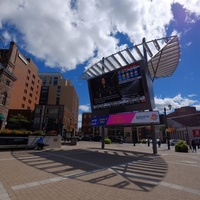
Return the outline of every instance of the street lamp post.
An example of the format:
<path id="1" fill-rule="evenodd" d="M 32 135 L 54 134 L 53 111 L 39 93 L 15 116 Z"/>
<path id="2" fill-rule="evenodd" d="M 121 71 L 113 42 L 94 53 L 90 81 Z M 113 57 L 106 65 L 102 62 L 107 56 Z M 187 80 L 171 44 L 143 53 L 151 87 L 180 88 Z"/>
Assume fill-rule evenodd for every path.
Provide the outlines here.
<path id="1" fill-rule="evenodd" d="M 77 124 L 74 124 L 74 135 L 75 137 L 76 133 Z"/>
<path id="2" fill-rule="evenodd" d="M 49 114 L 50 116 L 49 111 L 48 108 L 44 117 L 44 121 L 43 132 L 44 136 L 45 135 L 48 128 L 48 126 Z"/>
<path id="3" fill-rule="evenodd" d="M 167 134 L 167 140 L 168 148 L 170 151 L 170 137 L 168 129 L 168 125 L 166 112 L 166 108 L 164 106 L 164 110 L 165 122 Z M 169 103 L 168 107 L 170 111 L 172 106 L 170 104 Z"/>

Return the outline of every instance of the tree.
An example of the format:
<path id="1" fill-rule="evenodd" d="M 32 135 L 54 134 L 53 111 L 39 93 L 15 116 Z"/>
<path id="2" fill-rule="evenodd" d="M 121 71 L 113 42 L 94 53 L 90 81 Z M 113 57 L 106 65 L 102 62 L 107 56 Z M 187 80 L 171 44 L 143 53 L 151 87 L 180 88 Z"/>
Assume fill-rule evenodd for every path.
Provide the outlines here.
<path id="1" fill-rule="evenodd" d="M 24 127 L 27 127 L 25 126 L 31 122 L 26 118 L 26 117 L 21 114 L 16 114 L 18 115 L 11 115 L 8 120 L 9 125 L 14 128 L 20 129 Z"/>

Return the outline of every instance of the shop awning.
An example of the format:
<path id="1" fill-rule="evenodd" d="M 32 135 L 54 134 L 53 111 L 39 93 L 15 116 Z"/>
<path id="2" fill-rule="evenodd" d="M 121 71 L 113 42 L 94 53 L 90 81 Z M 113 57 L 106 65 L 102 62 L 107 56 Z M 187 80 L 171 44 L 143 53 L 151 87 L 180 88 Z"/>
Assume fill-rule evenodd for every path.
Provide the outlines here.
<path id="1" fill-rule="evenodd" d="M 4 115 L 0 113 L 0 120 L 4 121 L 3 120 L 5 119 Z"/>

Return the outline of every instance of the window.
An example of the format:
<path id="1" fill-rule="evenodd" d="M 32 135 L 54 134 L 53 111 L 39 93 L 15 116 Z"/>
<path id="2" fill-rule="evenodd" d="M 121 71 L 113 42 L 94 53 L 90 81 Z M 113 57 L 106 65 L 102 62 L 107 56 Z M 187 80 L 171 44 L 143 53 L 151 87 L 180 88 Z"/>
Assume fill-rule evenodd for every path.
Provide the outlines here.
<path id="1" fill-rule="evenodd" d="M 25 88 L 24 93 L 27 94 L 27 90 Z"/>
<path id="2" fill-rule="evenodd" d="M 32 97 L 32 93 L 30 93 L 29 96 Z"/>
<path id="3" fill-rule="evenodd" d="M 26 106 L 23 104 L 22 103 L 21 108 L 24 108 Z"/>
<path id="4" fill-rule="evenodd" d="M 25 83 L 25 86 L 28 87 L 28 83 Z"/>
<path id="5" fill-rule="evenodd" d="M 35 75 L 34 74 L 32 75 L 33 79 L 35 79 Z"/>
<path id="6" fill-rule="evenodd" d="M 30 79 L 28 75 L 26 78 L 28 81 Z"/>
<path id="7" fill-rule="evenodd" d="M 10 80 L 6 79 L 5 85 L 6 84 L 8 87 L 10 84 Z"/>
<path id="8" fill-rule="evenodd" d="M 53 85 L 57 85 L 58 83 L 58 77 L 54 77 Z"/>
<path id="9" fill-rule="evenodd" d="M 35 83 L 32 79 L 32 83 L 34 86 Z"/>
<path id="10" fill-rule="evenodd" d="M 59 105 L 60 98 L 58 96 L 56 99 L 56 105 Z"/>
<path id="11" fill-rule="evenodd" d="M 26 97 L 23 97 L 24 102 L 26 99 Z"/>
<path id="12" fill-rule="evenodd" d="M 31 104 L 31 100 L 28 100 L 28 103 Z"/>
<path id="13" fill-rule="evenodd" d="M 50 77 L 49 83 L 51 86 L 52 82 L 52 77 Z"/>
<path id="14" fill-rule="evenodd" d="M 1 97 L 1 104 L 5 106 L 6 104 L 7 96 L 7 92 L 3 92 L 1 95 L 2 99 Z"/>
<path id="15" fill-rule="evenodd" d="M 31 72 L 28 68 L 28 74 L 32 73 Z"/>

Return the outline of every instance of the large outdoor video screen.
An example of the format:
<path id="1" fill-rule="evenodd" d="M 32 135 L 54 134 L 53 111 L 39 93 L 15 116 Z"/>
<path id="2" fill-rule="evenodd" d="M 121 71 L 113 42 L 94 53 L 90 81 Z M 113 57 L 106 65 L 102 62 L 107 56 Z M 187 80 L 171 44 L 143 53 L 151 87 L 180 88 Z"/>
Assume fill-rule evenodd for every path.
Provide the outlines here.
<path id="1" fill-rule="evenodd" d="M 139 62 L 128 65 L 123 67 L 101 75 L 97 77 L 89 79 L 88 82 L 91 104 L 92 111 L 94 115 L 100 115 L 125 112 L 146 110 L 148 109 L 152 109 L 152 99 L 150 89 L 152 90 L 151 81 L 147 80 L 148 76 L 145 70 L 143 61 L 139 61 Z"/>

